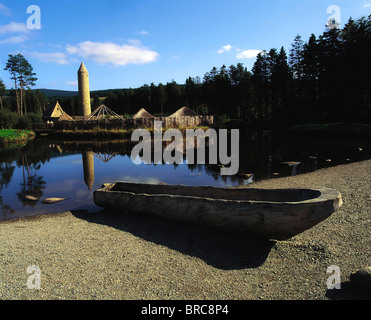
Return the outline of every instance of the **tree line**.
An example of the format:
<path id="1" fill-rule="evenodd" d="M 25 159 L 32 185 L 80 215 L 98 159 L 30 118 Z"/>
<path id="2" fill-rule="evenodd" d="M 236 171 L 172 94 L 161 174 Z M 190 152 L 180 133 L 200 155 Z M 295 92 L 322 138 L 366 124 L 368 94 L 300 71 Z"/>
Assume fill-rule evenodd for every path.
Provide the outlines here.
<path id="1" fill-rule="evenodd" d="M 258 54 L 252 70 L 248 71 L 241 62 L 228 67 L 224 65 L 219 68 L 214 67 L 201 78 L 197 77 L 188 77 L 183 85 L 173 81 L 163 84 L 146 84 L 141 87 L 100 92 L 92 92 L 92 111 L 103 103 L 119 114 L 132 115 L 142 108 L 155 115 L 169 115 L 183 106 L 187 106 L 200 114 L 210 114 L 220 117 L 242 120 L 252 124 L 268 126 L 279 126 L 310 122 L 371 122 L 370 115 L 371 104 L 370 97 L 371 87 L 369 58 L 371 54 L 371 15 L 356 20 L 350 19 L 342 29 L 328 28 L 319 36 L 312 34 L 306 42 L 300 35 L 296 36 L 288 53 L 285 48 L 265 50 Z M 17 98 L 18 87 L 13 91 L 13 102 L 11 108 L 40 113 L 45 107 L 45 100 L 40 93 L 28 90 Z M 78 96 L 70 98 L 57 98 L 67 114 L 78 115 Z"/>
<path id="2" fill-rule="evenodd" d="M 104 103 L 116 112 L 122 114 L 133 114 L 143 107 L 152 114 L 170 114 L 185 105 L 202 114 L 211 114 L 266 125 L 285 125 L 309 122 L 370 122 L 371 108 L 370 94 L 371 88 L 369 56 L 371 56 L 371 15 L 357 20 L 350 19 L 342 29 L 328 28 L 319 36 L 312 34 L 306 42 L 300 35 L 296 36 L 288 53 L 284 48 L 265 50 L 259 53 L 251 71 L 247 70 L 242 63 L 228 67 L 224 65 L 219 68 L 214 67 L 201 78 L 188 77 L 184 84 L 178 84 L 174 81 L 164 84 L 155 85 L 152 83 L 136 89 L 127 89 L 109 92 Z M 94 108 L 101 102 L 97 93 L 93 104 Z"/>

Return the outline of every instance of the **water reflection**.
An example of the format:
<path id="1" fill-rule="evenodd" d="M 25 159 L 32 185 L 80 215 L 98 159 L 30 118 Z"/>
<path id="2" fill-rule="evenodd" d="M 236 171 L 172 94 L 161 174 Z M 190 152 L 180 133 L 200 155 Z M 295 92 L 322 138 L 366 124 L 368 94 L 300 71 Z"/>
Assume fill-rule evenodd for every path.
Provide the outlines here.
<path id="1" fill-rule="evenodd" d="M 91 151 L 86 151 L 82 153 L 83 166 L 84 176 L 84 180 L 89 190 L 91 190 L 95 180 L 94 169 L 94 153 Z"/>
<path id="2" fill-rule="evenodd" d="M 8 215 L 14 213 L 14 209 L 13 209 L 8 205 L 4 202 L 1 192 L 4 187 L 7 188 L 10 182 L 14 172 L 15 168 L 16 167 L 12 165 L 7 162 L 3 162 L 0 166 L 0 200 L 1 212 L 2 212 L 4 216 L 10 216 Z"/>
<path id="3" fill-rule="evenodd" d="M 276 135 L 251 133 L 252 134 L 241 134 L 240 149 L 240 172 L 234 176 L 220 176 L 220 165 L 203 165 L 187 163 L 186 158 L 181 165 L 169 165 L 164 162 L 136 165 L 131 160 L 131 152 L 136 142 L 118 140 L 102 141 L 53 141 L 41 138 L 31 141 L 23 148 L 0 152 L 0 219 L 10 219 L 39 214 L 47 214 L 77 209 L 99 210 L 94 204 L 92 196 L 93 192 L 106 182 L 123 181 L 159 184 L 159 183 L 193 185 L 207 185 L 227 187 L 250 183 L 263 179 L 294 175 L 312 171 L 321 168 L 370 158 L 370 142 L 354 141 L 314 141 Z M 49 206 L 41 204 L 41 200 L 48 197 L 67 198 L 64 202 Z M 31 201 L 25 196 L 30 196 L 40 201 Z M 208 163 L 208 151 L 205 151 L 206 163 Z M 168 142 L 162 147 L 166 148 L 171 142 Z"/>
<path id="4" fill-rule="evenodd" d="M 31 198 L 39 199 L 42 197 L 46 182 L 44 181 L 42 176 L 38 175 L 38 171 L 42 168 L 40 163 L 29 166 L 28 162 L 28 158 L 27 154 L 22 154 L 22 175 L 23 179 L 21 183 L 21 190 L 16 194 L 24 206 L 29 206 L 34 207 L 37 203 Z"/>
<path id="5" fill-rule="evenodd" d="M 95 156 L 102 161 L 107 163 L 108 162 L 116 156 L 118 154 L 115 152 L 113 153 L 102 153 L 104 154 L 100 153 L 94 153 L 94 157 Z"/>

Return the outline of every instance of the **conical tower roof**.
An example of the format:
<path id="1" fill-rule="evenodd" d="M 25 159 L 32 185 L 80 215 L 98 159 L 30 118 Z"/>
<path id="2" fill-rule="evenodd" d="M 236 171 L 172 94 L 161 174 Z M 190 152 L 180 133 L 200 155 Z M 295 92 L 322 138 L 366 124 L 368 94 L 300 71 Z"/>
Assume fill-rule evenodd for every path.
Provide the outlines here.
<path id="1" fill-rule="evenodd" d="M 88 72 L 83 62 L 82 62 L 78 71 L 80 73 L 87 73 Z"/>

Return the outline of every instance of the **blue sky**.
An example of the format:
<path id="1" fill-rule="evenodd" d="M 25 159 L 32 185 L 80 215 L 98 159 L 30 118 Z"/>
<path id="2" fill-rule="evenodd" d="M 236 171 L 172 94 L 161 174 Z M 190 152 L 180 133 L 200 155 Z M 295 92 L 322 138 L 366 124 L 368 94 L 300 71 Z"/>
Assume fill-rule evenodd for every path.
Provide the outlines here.
<path id="1" fill-rule="evenodd" d="M 36 88 L 43 88 L 67 90 L 77 90 L 77 70 L 83 61 L 90 74 L 91 91 L 118 88 L 135 88 L 145 84 L 175 81 L 184 84 L 186 77 L 201 77 L 213 67 L 217 67 L 235 65 L 241 61 L 250 71 L 258 51 L 284 46 L 288 52 L 296 35 L 300 34 L 306 41 L 312 33 L 319 35 L 325 30 L 325 25 L 331 14 L 327 12 L 328 6 L 335 5 L 340 9 L 341 27 L 352 17 L 354 19 L 371 14 L 371 0 L 183 0 L 108 0 L 104 1 L 90 0 L 38 0 L 32 1 L 16 0 L 0 0 L 0 76 L 9 89 L 12 86 L 8 72 L 3 70 L 9 54 L 22 53 L 33 66 L 38 78 Z M 40 9 L 41 29 L 29 29 L 26 22 L 33 13 L 27 13 L 27 8 L 32 5 L 37 5 Z"/>

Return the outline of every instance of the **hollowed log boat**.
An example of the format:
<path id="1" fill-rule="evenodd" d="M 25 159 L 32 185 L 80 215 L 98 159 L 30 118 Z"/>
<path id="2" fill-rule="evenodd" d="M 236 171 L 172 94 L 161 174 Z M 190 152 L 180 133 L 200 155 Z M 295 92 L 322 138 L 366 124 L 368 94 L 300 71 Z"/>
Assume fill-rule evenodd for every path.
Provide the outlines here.
<path id="1" fill-rule="evenodd" d="M 342 205 L 342 197 L 338 191 L 326 188 L 318 189 L 267 189 L 245 188 L 223 188 L 207 186 L 159 185 L 123 182 L 117 182 L 112 184 L 104 184 L 101 189 L 94 191 L 94 201 L 96 205 L 109 209 L 113 209 L 128 213 L 137 213 L 186 223 L 200 225 L 240 233 L 248 237 L 284 240 L 300 233 L 314 226 L 327 218 Z"/>

